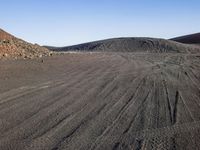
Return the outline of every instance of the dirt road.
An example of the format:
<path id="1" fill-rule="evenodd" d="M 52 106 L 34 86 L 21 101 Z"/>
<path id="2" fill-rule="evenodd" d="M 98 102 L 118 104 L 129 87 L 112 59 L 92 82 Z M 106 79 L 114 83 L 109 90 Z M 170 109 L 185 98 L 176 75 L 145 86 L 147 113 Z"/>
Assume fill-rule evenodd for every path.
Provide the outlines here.
<path id="1" fill-rule="evenodd" d="M 165 53 L 161 54 L 123 53 L 84 53 L 80 54 L 68 54 L 61 56 L 56 56 L 42 59 L 30 60 L 14 60 L 0 61 L 0 150 L 55 150 L 59 149 L 80 150 L 87 150 L 100 149 L 104 150 L 131 149 L 200 149 L 200 55 L 178 54 L 169 54 Z"/>

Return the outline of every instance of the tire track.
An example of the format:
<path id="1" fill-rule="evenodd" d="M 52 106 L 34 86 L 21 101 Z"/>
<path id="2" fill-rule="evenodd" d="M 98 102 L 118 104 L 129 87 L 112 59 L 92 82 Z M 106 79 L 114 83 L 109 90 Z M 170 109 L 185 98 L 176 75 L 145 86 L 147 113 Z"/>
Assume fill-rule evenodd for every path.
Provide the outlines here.
<path id="1" fill-rule="evenodd" d="M 109 137 L 108 134 L 112 132 L 111 131 L 115 129 L 116 125 L 119 125 L 116 123 L 120 121 L 119 120 L 123 119 L 124 115 L 129 111 L 131 107 L 129 106 L 134 106 L 134 104 L 138 107 L 135 103 L 140 101 L 138 99 L 136 102 L 136 97 L 134 97 L 139 95 L 138 93 L 141 87 L 142 88 L 143 88 L 142 84 L 146 83 L 143 81 L 145 81 L 143 78 L 142 83 L 141 81 L 136 89 L 136 92 L 133 94 L 122 108 L 117 115 L 117 116 L 110 126 L 107 127 L 101 135 L 97 138 L 95 142 L 91 147 L 90 149 L 94 149 L 98 148 L 97 149 L 101 147 L 102 146 L 105 148 L 105 144 L 104 147 L 102 144 L 102 142 L 106 142 L 104 141 L 106 140 L 110 141 L 109 140 L 108 138 L 105 138 L 105 136 Z M 134 101 L 131 101 L 132 100 Z"/>
<path id="2" fill-rule="evenodd" d="M 53 97 L 55 96 L 48 95 L 47 98 L 46 98 L 43 100 L 44 102 L 47 101 L 47 105 L 46 103 L 45 105 L 45 103 L 38 107 L 39 108 L 35 107 L 33 107 L 38 109 L 36 112 L 34 112 L 25 118 L 26 119 L 27 119 L 36 114 L 41 110 L 48 107 L 56 102 L 59 102 L 56 100 L 58 100 L 64 96 L 66 96 L 73 93 L 70 92 L 72 91 L 74 90 L 72 88 L 71 91 L 69 90 L 68 92 L 64 92 L 67 90 L 65 90 L 67 86 L 62 86 L 61 89 L 56 90 L 52 93 L 50 94 L 53 94 L 57 92 L 58 95 L 56 99 L 56 96 L 54 100 Z M 89 81 L 87 80 L 81 80 L 83 81 L 78 84 L 78 85 L 82 84 L 83 85 Z M 51 97 L 52 99 L 48 101 L 47 100 Z M 71 82 L 69 86 L 72 85 L 73 85 L 73 82 L 71 85 Z M 40 100 L 39 102 L 42 102 L 39 98 L 38 100 Z M 19 114 L 15 112 L 17 116 Z M 59 92 L 61 95 L 62 96 L 59 96 Z M 92 80 L 92 78 L 90 79 L 89 77 L 89 80 Z M 77 86 L 77 84 L 74 84 L 75 85 Z M 33 104 L 36 102 L 34 101 L 33 101 L 34 103 Z M 29 105 L 31 104 L 30 102 Z M 27 115 L 29 114 L 24 114 Z M 32 107 L 34 106 L 30 106 Z M 64 94 L 65 93 L 67 94 Z M 41 107 L 42 106 L 44 107 Z"/>
<path id="3" fill-rule="evenodd" d="M 77 117 L 75 118 L 76 117 L 72 117 L 71 120 L 71 122 L 75 122 L 75 123 L 74 127 L 79 126 L 77 123 L 77 126 L 75 121 L 77 120 L 78 122 L 82 120 L 82 119 L 84 120 L 84 118 L 85 114 L 83 112 L 86 112 L 86 115 L 90 109 L 91 107 L 89 106 L 93 104 L 91 102 L 91 104 L 89 103 L 85 105 L 80 111 L 80 112 L 77 113 L 79 114 L 81 111 L 82 113 L 82 116 L 76 114 L 73 115 Z M 60 124 L 59 126 L 64 126 L 62 127 L 56 127 L 56 129 L 54 130 L 57 130 L 58 128 L 59 131 L 51 131 L 45 135 L 43 136 L 48 136 L 49 138 L 49 133 L 52 137 L 53 139 L 54 134 L 58 135 L 62 128 L 68 127 L 69 128 L 64 130 L 67 130 L 64 132 L 70 132 L 71 129 L 67 126 L 68 122 L 69 121 L 65 122 L 64 121 L 63 125 Z M 105 87 L 109 85 L 111 83 L 115 81 L 113 80 L 117 77 L 114 78 L 109 82 L 104 81 L 105 84 L 102 86 L 98 86 L 96 90 L 94 91 L 100 91 L 97 89 L 101 88 L 102 90 L 99 95 L 103 94 L 104 92 Z M 97 92 L 92 92 L 91 90 L 91 98 L 90 98 L 87 96 L 85 96 L 89 99 L 93 98 L 94 95 L 96 95 L 95 93 Z M 60 139 L 58 136 L 58 140 L 57 140 L 53 143 L 59 143 L 59 139 Z M 83 118 L 79 120 L 80 119 L 75 119 L 78 117 L 79 118 L 79 117 Z M 36 142 L 41 140 L 36 139 Z M 41 146 L 40 149 L 43 147 L 45 146 Z M 105 97 L 107 95 L 106 93 Z M 65 137 L 65 135 L 62 136 Z M 89 109 L 85 109 L 88 108 L 89 108 Z M 82 102 L 81 100 L 80 102 Z M 34 145 L 36 144 L 32 144 Z M 47 145 L 46 143 L 45 145 Z M 33 147 L 35 146 L 31 146 Z"/>
<path id="4" fill-rule="evenodd" d="M 37 92 L 38 92 L 45 87 L 42 86 L 41 88 L 37 87 L 38 86 L 35 87 L 35 91 L 31 91 L 27 93 L 25 90 L 25 93 L 23 93 L 14 97 L 8 98 L 9 101 L 14 101 L 14 104 L 18 101 L 20 100 L 20 103 L 24 102 L 20 99 L 19 98 L 23 96 L 29 96 L 29 94 L 33 94 L 33 95 Z M 84 77 L 84 74 L 82 75 L 79 74 L 80 80 L 77 81 L 80 82 L 82 77 Z M 87 75 L 87 73 L 89 73 L 93 72 L 93 70 L 90 70 L 91 71 L 87 72 L 86 70 L 85 75 Z M 9 103 L 4 107 L 8 107 L 8 105 L 11 106 L 13 106 Z M 70 83 L 72 84 L 68 86 L 70 86 L 74 84 L 77 84 L 75 83 Z M 53 85 L 51 86 L 55 87 L 58 85 Z M 1 108 L 1 112 L 3 109 L 4 108 Z M 40 88 L 39 89 L 36 89 L 36 88 Z M 61 84 L 63 82 L 62 80 Z M 47 86 L 46 88 L 48 88 Z"/>
<path id="5" fill-rule="evenodd" d="M 77 135 L 73 137 L 72 137 L 63 144 L 62 145 L 61 149 L 65 149 L 66 147 L 71 146 L 73 150 L 74 149 L 89 149 L 90 142 L 91 144 L 94 140 L 94 138 L 90 138 L 95 135 L 98 136 L 98 134 L 101 134 L 106 126 L 106 124 L 102 124 L 103 120 L 105 123 L 105 119 L 103 118 L 108 118 L 106 115 L 109 109 L 119 101 L 114 99 L 119 98 L 120 100 L 123 95 L 124 94 L 118 94 L 121 96 L 119 97 L 115 94 L 113 98 L 110 94 L 104 101 L 106 102 L 107 100 L 108 102 L 104 110 L 101 115 L 96 116 L 86 127 L 87 127 L 85 131 L 82 127 L 83 131 L 78 131 L 81 133 L 77 133 Z M 73 141 L 80 140 L 83 138 L 88 140 L 84 141 L 82 141 L 82 143 L 77 145 L 75 141 L 74 143 Z M 120 90 L 120 86 L 119 86 L 116 92 L 117 93 L 118 93 L 117 91 L 122 92 L 122 89 L 125 91 L 127 91 L 127 89 L 125 89 L 124 90 L 122 86 Z M 111 99 L 109 98 L 110 96 L 111 98 Z M 101 124 L 101 126 L 98 125 Z M 123 77 L 122 79 L 124 79 Z M 131 82 L 133 82 L 132 80 Z M 114 114 L 113 112 L 112 114 Z"/>
<path id="6" fill-rule="evenodd" d="M 34 124 L 38 122 L 36 122 L 36 118 L 40 119 L 42 118 L 39 116 L 39 112 L 33 116 L 37 117 L 34 119 L 35 118 L 29 118 L 32 119 L 28 122 L 27 120 L 23 122 L 27 127 L 26 126 L 27 130 L 30 125 L 31 124 L 33 123 L 30 123 L 34 121 L 35 123 Z M 20 128 L 16 126 L 16 127 L 12 129 L 12 130 L 5 134 L 8 134 L 9 136 L 10 132 L 15 133 L 15 132 L 12 131 L 17 131 L 16 134 L 18 134 L 24 136 L 26 135 L 23 135 L 24 131 L 23 132 L 21 131 L 16 130 L 16 128 Z M 53 105 L 52 107 L 52 104 L 50 108 L 45 108 L 51 110 L 52 112 L 55 108 L 58 109 L 56 107 L 52 109 Z M 45 114 L 45 109 L 42 109 L 40 113 L 41 114 Z M 57 104 L 59 102 L 60 103 L 58 100 Z M 33 127 L 35 128 L 38 126 Z M 22 130 L 24 128 L 23 126 Z M 28 133 L 29 132 L 25 133 L 28 134 Z M 47 113 L 46 115 L 48 115 Z M 83 89 L 84 91 L 84 88 Z M 18 137 L 19 139 L 19 136 Z"/>

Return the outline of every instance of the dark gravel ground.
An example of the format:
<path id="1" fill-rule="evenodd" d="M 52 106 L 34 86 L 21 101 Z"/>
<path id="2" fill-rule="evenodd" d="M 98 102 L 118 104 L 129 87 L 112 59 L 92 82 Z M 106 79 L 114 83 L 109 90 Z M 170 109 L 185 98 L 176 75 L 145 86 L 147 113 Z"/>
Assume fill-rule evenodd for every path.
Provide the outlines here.
<path id="1" fill-rule="evenodd" d="M 200 55 L 193 54 L 147 53 L 79 53 L 75 54 L 67 54 L 59 56 L 45 57 L 41 59 L 21 60 L 8 60 L 0 61 L 0 150 L 55 150 L 59 149 L 80 150 L 98 149 L 107 150 L 111 149 L 115 150 L 120 149 L 145 149 L 149 150 L 154 149 L 200 149 Z"/>

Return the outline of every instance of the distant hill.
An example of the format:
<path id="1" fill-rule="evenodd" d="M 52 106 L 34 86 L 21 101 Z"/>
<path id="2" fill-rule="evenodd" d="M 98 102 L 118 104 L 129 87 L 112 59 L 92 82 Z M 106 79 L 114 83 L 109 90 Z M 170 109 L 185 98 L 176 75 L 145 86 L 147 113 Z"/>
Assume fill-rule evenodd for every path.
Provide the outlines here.
<path id="1" fill-rule="evenodd" d="M 1 29 L 0 30 L 0 58 L 5 58 L 3 57 L 11 58 L 9 57 L 18 58 L 22 57 L 24 58 L 28 58 L 39 57 L 47 55 L 49 55 L 49 51 L 48 49 L 43 47 L 36 44 L 32 44 L 20 39 L 15 37 L 12 35 Z"/>
<path id="2" fill-rule="evenodd" d="M 196 34 L 187 35 L 183 36 L 170 39 L 171 40 L 182 43 L 189 44 L 200 44 L 200 33 L 196 33 Z"/>
<path id="3" fill-rule="evenodd" d="M 82 51 L 101 52 L 146 52 L 157 53 L 170 52 L 187 53 L 192 52 L 190 53 L 200 52 L 199 47 L 183 44 L 169 40 L 162 39 L 148 38 L 113 38 L 115 39 L 110 39 L 98 41 L 91 42 L 72 46 L 60 47 L 55 47 L 47 46 L 45 47 L 53 51 Z"/>

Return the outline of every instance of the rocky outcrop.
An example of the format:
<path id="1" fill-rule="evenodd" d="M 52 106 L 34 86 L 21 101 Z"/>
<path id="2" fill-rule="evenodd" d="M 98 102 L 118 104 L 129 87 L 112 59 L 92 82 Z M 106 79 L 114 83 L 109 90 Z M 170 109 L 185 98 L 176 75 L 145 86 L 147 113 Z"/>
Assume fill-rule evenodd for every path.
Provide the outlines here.
<path id="1" fill-rule="evenodd" d="M 32 44 L 18 38 L 17 38 L 10 34 L 6 32 L 1 29 L 0 30 L 0 58 L 16 58 L 14 59 L 21 58 L 28 58 L 41 57 L 50 55 L 50 53 L 48 49 L 38 45 L 39 44 Z"/>

